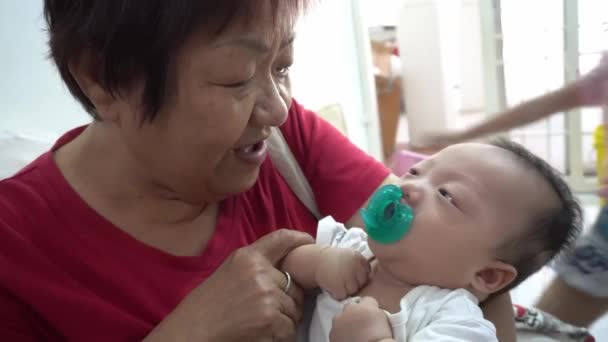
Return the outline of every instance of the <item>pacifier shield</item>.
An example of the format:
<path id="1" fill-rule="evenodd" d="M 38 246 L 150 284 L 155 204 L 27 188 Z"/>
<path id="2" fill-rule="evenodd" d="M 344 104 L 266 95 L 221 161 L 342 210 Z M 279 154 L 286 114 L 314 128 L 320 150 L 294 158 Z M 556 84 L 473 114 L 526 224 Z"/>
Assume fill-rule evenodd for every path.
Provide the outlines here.
<path id="1" fill-rule="evenodd" d="M 411 207 L 401 201 L 403 194 L 401 188 L 395 185 L 390 184 L 382 187 L 374 193 L 367 207 L 361 210 L 362 217 L 369 237 L 375 241 L 384 244 L 388 244 L 397 242 L 408 232 L 411 227 L 414 217 Z"/>

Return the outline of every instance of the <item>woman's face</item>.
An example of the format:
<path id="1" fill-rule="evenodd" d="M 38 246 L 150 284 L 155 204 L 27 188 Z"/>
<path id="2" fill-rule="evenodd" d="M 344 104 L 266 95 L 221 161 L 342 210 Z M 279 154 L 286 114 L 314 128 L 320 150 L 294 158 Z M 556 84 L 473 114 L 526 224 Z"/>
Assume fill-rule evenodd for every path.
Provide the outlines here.
<path id="1" fill-rule="evenodd" d="M 255 183 L 262 162 L 266 156 L 265 139 L 269 136 L 271 126 L 279 126 L 286 120 L 291 100 L 288 70 L 293 61 L 293 30 L 280 30 L 273 26 L 273 19 L 257 18 L 247 25 L 237 21 L 218 35 L 213 36 L 203 32 L 193 34 L 177 52 L 173 68 L 174 77 L 168 84 L 169 95 L 155 120 L 141 125 L 136 105 L 123 106 L 130 120 L 120 125 L 121 135 L 130 153 L 159 186 L 183 200 L 195 203 L 221 199 L 232 194 L 245 191 Z"/>

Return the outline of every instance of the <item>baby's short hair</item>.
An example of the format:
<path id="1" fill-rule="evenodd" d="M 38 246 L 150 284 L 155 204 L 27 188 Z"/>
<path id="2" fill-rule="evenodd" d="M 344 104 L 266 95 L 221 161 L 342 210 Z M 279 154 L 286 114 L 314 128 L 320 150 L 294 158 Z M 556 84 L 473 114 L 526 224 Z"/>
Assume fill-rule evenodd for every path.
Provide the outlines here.
<path id="1" fill-rule="evenodd" d="M 515 287 L 550 261 L 560 252 L 571 245 L 580 233 L 582 226 L 582 210 L 572 193 L 568 185 L 559 172 L 542 159 L 535 155 L 519 144 L 506 139 L 497 139 L 489 142 L 490 145 L 503 149 L 512 153 L 524 166 L 537 173 L 546 181 L 555 194 L 559 202 L 558 206 L 535 213 L 527 228 L 520 236 L 512 239 L 499 248 L 498 254 L 501 259 L 515 267 L 518 273 L 513 282 L 498 293 L 503 293 Z"/>

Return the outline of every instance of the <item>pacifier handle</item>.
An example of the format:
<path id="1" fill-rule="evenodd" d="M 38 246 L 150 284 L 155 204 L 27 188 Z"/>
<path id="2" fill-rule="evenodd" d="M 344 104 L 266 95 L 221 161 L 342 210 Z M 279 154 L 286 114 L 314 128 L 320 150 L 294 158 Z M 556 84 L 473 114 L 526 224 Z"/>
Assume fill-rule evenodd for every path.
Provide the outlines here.
<path id="1" fill-rule="evenodd" d="M 361 210 L 361 214 L 369 237 L 375 241 L 384 244 L 390 244 L 398 241 L 410 230 L 414 217 L 414 215 L 411 207 L 402 202 L 403 194 L 401 188 L 393 184 L 389 184 L 381 187 L 373 194 L 367 207 Z"/>

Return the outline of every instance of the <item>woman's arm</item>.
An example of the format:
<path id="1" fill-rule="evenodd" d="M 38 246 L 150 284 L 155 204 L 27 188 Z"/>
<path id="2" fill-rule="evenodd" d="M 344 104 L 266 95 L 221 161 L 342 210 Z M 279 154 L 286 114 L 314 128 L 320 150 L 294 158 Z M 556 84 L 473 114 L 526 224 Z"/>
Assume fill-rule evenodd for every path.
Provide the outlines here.
<path id="1" fill-rule="evenodd" d="M 516 337 L 513 308 L 510 296 L 507 292 L 498 296 L 492 297 L 482 304 L 482 310 L 486 319 L 490 321 L 495 325 L 498 339 L 501 342 L 516 342 Z"/>
<path id="2" fill-rule="evenodd" d="M 423 138 L 421 143 L 413 147 L 417 149 L 440 148 L 450 145 L 476 139 L 489 135 L 506 131 L 532 123 L 558 112 L 565 111 L 578 107 L 580 101 L 578 95 L 577 87 L 571 86 L 560 89 L 522 103 L 495 115 L 480 123 L 460 131 L 451 131 L 439 133 L 432 133 Z"/>
<path id="3" fill-rule="evenodd" d="M 431 148 L 439 148 L 458 143 L 509 130 L 526 125 L 549 116 L 555 113 L 566 111 L 579 107 L 590 106 L 599 106 L 608 102 L 608 55 L 604 55 L 601 61 L 593 70 L 577 80 L 559 89 L 524 102 L 497 114 L 478 124 L 463 130 L 431 134 L 425 138 L 419 145 L 413 147 L 422 149 Z"/>
<path id="4" fill-rule="evenodd" d="M 569 110 L 579 106 L 579 101 L 576 87 L 566 87 L 560 89 L 522 103 L 493 116 L 489 119 L 481 123 L 463 131 L 459 134 L 462 141 L 469 140 L 488 135 L 506 131 L 523 126 L 547 117 L 555 113 Z"/>

